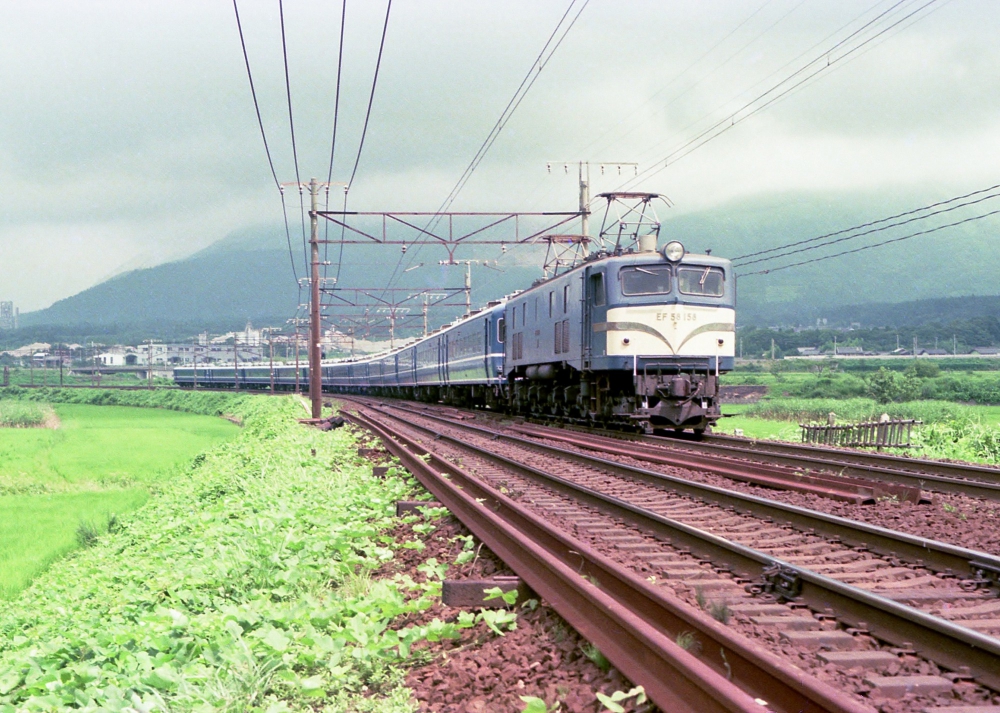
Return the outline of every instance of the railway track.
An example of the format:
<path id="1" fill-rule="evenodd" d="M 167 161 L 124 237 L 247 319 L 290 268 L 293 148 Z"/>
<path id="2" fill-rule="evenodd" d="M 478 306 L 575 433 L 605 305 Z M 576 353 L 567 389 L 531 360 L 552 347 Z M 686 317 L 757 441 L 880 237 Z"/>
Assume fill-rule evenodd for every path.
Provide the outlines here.
<path id="1" fill-rule="evenodd" d="M 441 463 L 464 468 L 492 498 L 498 493 L 530 508 L 541 520 L 560 523 L 565 536 L 601 552 L 660 591 L 668 589 L 721 619 L 736 616 L 740 627 L 762 630 L 776 652 L 789 647 L 798 651 L 806 669 L 833 665 L 856 672 L 848 682 L 858 693 L 892 696 L 909 689 L 933 700 L 938 693 L 981 703 L 1000 685 L 1000 604 L 993 575 L 1000 572 L 1000 558 L 689 481 L 623 462 L 557 446 L 526 434 L 513 434 L 473 424 L 468 414 L 448 408 L 434 415 L 425 409 L 367 404 L 370 418 L 383 420 L 383 430 L 437 454 Z M 768 692 L 754 687 L 752 674 L 739 687 L 768 701 Z M 930 660 L 951 671 L 927 673 Z M 726 655 L 706 662 L 725 668 Z M 576 557 L 582 572 L 591 568 Z M 715 640 L 702 650 L 715 650 Z"/>
<path id="2" fill-rule="evenodd" d="M 804 444 L 782 443 L 711 434 L 699 441 L 663 436 L 638 436 L 641 442 L 673 449 L 680 449 L 707 455 L 738 458 L 761 463 L 775 464 L 813 471 L 835 472 L 847 476 L 947 493 L 954 493 L 1000 501 L 1000 468 L 971 464 L 944 462 L 877 453 L 866 453 L 843 449 L 825 448 Z"/>
<path id="3" fill-rule="evenodd" d="M 774 487 L 811 492 L 846 500 L 867 499 L 884 495 L 901 495 L 897 487 L 906 489 L 903 499 L 913 499 L 921 491 L 951 493 L 1000 502 L 1000 468 L 976 464 L 956 463 L 791 443 L 764 441 L 724 435 L 706 434 L 698 438 L 686 433 L 674 435 L 647 435 L 611 430 L 586 428 L 581 426 L 527 418 L 530 425 L 559 429 L 567 433 L 584 434 L 588 439 L 601 438 L 606 444 L 614 440 L 652 452 L 698 455 L 716 462 L 743 461 L 743 474 L 739 479 L 752 483 L 745 463 L 759 464 L 775 478 Z M 496 417 L 500 414 L 449 409 L 454 412 Z M 792 484 L 805 485 L 811 478 L 817 481 L 816 488 L 788 487 Z M 416 408 L 434 408 L 417 402 L 401 402 Z M 711 469 L 706 459 L 699 467 Z M 836 478 L 834 482 L 820 482 L 831 477 Z"/>

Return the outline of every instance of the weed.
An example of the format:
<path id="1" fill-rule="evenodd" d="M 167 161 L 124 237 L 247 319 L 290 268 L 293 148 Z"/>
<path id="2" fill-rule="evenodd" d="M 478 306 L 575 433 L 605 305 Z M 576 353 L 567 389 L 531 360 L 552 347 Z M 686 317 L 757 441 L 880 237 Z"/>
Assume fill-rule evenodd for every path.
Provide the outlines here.
<path id="1" fill-rule="evenodd" d="M 78 545 L 85 548 L 93 546 L 99 539 L 102 533 L 102 529 L 97 526 L 94 522 L 82 520 L 78 522 L 76 530 L 76 540 Z"/>
<path id="2" fill-rule="evenodd" d="M 565 626 L 560 620 L 553 625 L 549 631 L 549 639 L 554 643 L 560 643 L 565 640 L 568 633 L 568 631 Z"/>
<path id="3" fill-rule="evenodd" d="M 589 642 L 584 642 L 580 648 L 584 655 L 603 672 L 606 673 L 610 670 L 611 665 L 609 661 L 597 647 Z"/>
<path id="4" fill-rule="evenodd" d="M 615 691 L 610 697 L 598 691 L 595 695 L 602 704 L 605 709 L 612 711 L 612 713 L 625 713 L 625 708 L 619 703 L 633 697 L 636 704 L 640 705 L 648 701 L 643 686 L 637 686 L 626 692 L 622 691 Z"/>
<path id="5" fill-rule="evenodd" d="M 685 631 L 678 634 L 674 642 L 681 648 L 686 651 L 693 651 L 698 645 L 698 643 L 694 633 L 690 631 Z"/>
<path id="6" fill-rule="evenodd" d="M 696 602 L 699 608 L 703 610 L 706 608 L 707 600 L 701 587 L 695 587 L 695 594 Z"/>
<path id="7" fill-rule="evenodd" d="M 728 624 L 731 614 L 731 610 L 725 600 L 721 601 L 712 602 L 709 607 L 709 612 L 712 617 L 723 624 Z"/>
<path id="8" fill-rule="evenodd" d="M 553 713 L 559 710 L 560 704 L 557 702 L 550 708 L 543 699 L 533 696 L 519 696 L 520 700 L 526 705 L 520 713 Z"/>

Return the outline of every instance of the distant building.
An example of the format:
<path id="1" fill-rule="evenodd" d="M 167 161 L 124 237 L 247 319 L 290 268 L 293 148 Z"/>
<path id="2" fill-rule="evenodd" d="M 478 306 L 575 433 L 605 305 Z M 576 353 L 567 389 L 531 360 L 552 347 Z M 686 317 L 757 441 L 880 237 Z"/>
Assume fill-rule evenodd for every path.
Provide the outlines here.
<path id="1" fill-rule="evenodd" d="M 862 347 L 856 346 L 837 346 L 834 351 L 835 355 L 842 356 L 863 356 L 865 353 Z"/>
<path id="2" fill-rule="evenodd" d="M 19 310 L 14 305 L 13 301 L 2 301 L 0 304 L 0 329 L 5 329 L 9 330 L 18 328 L 19 316 Z"/>
<path id="3" fill-rule="evenodd" d="M 127 355 L 124 353 L 106 352 L 96 356 L 95 359 L 100 366 L 115 367 L 126 366 L 126 361 Z"/>
<path id="4" fill-rule="evenodd" d="M 951 354 L 947 350 L 939 348 L 919 348 L 917 351 L 917 355 L 926 356 L 944 356 Z"/>
<path id="5" fill-rule="evenodd" d="M 817 356 L 821 355 L 821 350 L 817 347 L 796 347 L 799 356 Z"/>
<path id="6" fill-rule="evenodd" d="M 975 355 L 986 356 L 996 356 L 1000 355 L 1000 347 L 976 347 L 971 350 L 971 354 Z"/>

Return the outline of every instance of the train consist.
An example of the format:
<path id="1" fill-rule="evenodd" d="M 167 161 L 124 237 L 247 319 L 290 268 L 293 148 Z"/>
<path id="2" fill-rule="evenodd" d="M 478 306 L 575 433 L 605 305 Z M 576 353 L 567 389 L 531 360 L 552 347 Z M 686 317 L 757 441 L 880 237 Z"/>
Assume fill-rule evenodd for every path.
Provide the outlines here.
<path id="1" fill-rule="evenodd" d="M 658 253 L 652 240 L 637 251 L 596 254 L 578 266 L 483 308 L 398 349 L 362 358 L 329 361 L 322 364 L 323 392 L 387 396 L 483 408 L 570 421 L 650 430 L 660 428 L 705 432 L 720 416 L 718 377 L 733 367 L 735 348 L 735 277 L 729 260 L 707 255 L 687 254 L 680 242 L 671 241 Z M 271 388 L 271 368 L 222 366 L 177 367 L 174 380 L 181 386 Z M 308 382 L 308 369 L 280 366 L 274 368 L 274 383 L 284 390 Z"/>

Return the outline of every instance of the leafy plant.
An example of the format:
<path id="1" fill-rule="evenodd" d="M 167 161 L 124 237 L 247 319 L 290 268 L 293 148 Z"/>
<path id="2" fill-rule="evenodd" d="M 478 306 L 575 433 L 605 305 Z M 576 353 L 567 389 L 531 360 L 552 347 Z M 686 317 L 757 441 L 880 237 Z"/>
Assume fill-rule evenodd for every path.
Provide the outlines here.
<path id="1" fill-rule="evenodd" d="M 520 700 L 526 704 L 520 713 L 552 713 L 559 709 L 559 703 L 555 704 L 550 708 L 543 699 L 535 696 L 519 696 Z"/>
<path id="2" fill-rule="evenodd" d="M 500 587 L 494 587 L 489 589 L 484 589 L 484 600 L 487 601 L 498 598 L 502 599 L 507 606 L 512 606 L 516 603 L 519 593 L 517 589 L 511 589 L 507 591 L 503 591 Z"/>
<path id="3" fill-rule="evenodd" d="M 504 628 L 508 631 L 512 631 L 516 629 L 516 622 L 517 616 L 515 612 L 503 609 L 492 610 L 486 609 L 482 609 L 478 618 L 482 621 L 493 631 L 499 635 L 504 636 Z"/>
<path id="4" fill-rule="evenodd" d="M 610 696 L 597 691 L 596 695 L 597 699 L 601 702 L 605 709 L 612 711 L 614 713 L 625 713 L 625 709 L 619 702 L 634 698 L 636 704 L 641 704 L 646 702 L 647 698 L 643 686 L 637 686 L 626 692 L 620 691 L 616 691 Z"/>
<path id="5" fill-rule="evenodd" d="M 70 557 L 55 563 L 18 599 L 0 604 L 0 710 L 35 711 L 75 708 L 94 710 L 299 710 L 311 708 L 319 697 L 333 710 L 410 711 L 401 668 L 417 642 L 453 637 L 477 618 L 471 614 L 451 622 L 436 620 L 417 627 L 395 628 L 398 618 L 430 607 L 439 581 L 417 584 L 407 578 L 377 581 L 370 574 L 393 556 L 382 535 L 395 524 L 393 502 L 412 496 L 404 480 L 372 478 L 369 465 L 353 464 L 354 441 L 347 429 L 325 434 L 297 424 L 302 408 L 293 399 L 216 395 L 153 392 L 137 401 L 180 408 L 185 397 L 192 397 L 193 408 L 221 408 L 243 419 L 239 436 L 207 451 L 199 464 L 157 485 L 157 492 L 140 510 L 116 517 L 116 527 Z M 500 618 L 492 622 L 500 631 L 511 622 Z M 432 576 L 447 568 L 434 562 Z M 315 447 L 317 458 L 300 457 Z"/>

